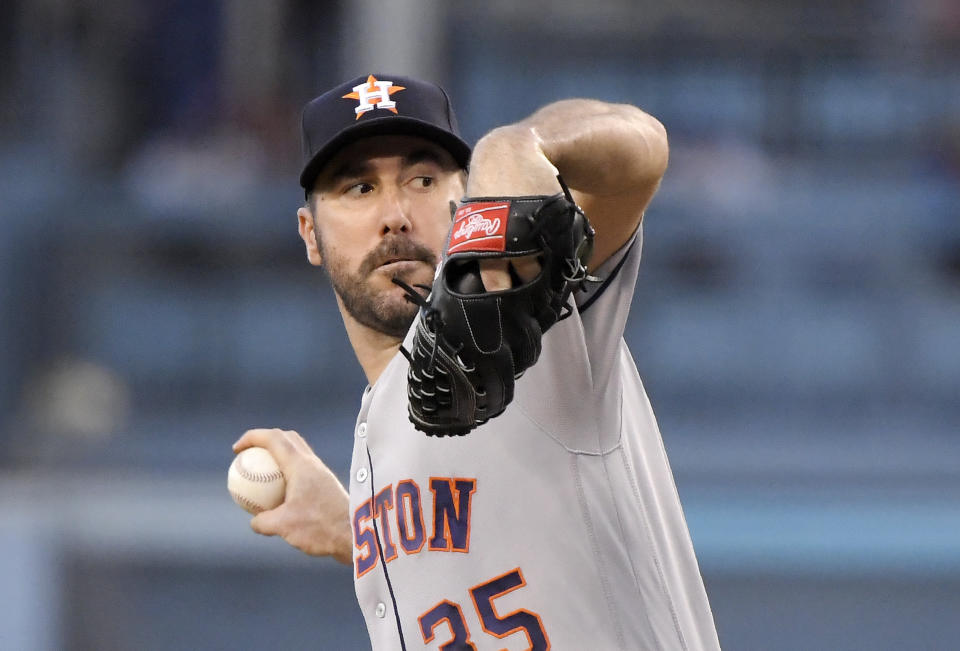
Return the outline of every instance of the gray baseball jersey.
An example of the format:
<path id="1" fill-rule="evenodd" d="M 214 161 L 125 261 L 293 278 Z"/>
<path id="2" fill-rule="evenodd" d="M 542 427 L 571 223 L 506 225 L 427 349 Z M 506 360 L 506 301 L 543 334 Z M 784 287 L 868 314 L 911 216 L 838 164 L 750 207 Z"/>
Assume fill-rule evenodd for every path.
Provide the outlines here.
<path id="1" fill-rule="evenodd" d="M 374 649 L 557 649 L 561 650 L 718 649 L 719 645 L 710 609 L 655 418 L 623 336 L 640 260 L 641 231 L 597 273 L 607 281 L 578 299 L 578 311 L 545 334 L 540 361 L 517 382 L 515 399 L 505 412 L 464 437 L 434 438 L 415 430 L 407 419 L 406 359 L 397 353 L 375 384 L 365 390 L 356 427 L 350 486 L 356 591 Z"/>

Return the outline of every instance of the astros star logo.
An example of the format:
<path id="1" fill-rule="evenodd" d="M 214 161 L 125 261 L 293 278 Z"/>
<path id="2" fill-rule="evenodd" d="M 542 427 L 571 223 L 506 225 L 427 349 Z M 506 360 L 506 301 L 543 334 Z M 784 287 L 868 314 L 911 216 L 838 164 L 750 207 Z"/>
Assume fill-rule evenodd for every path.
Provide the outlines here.
<path id="1" fill-rule="evenodd" d="M 394 85 L 392 81 L 379 81 L 372 74 L 367 77 L 367 82 L 353 87 L 353 91 L 341 97 L 347 99 L 355 99 L 359 101 L 359 105 L 355 108 L 356 120 L 365 113 L 375 108 L 388 110 L 396 114 L 396 103 L 390 99 L 391 95 L 406 88 Z M 378 100 L 372 104 L 371 100 Z"/>

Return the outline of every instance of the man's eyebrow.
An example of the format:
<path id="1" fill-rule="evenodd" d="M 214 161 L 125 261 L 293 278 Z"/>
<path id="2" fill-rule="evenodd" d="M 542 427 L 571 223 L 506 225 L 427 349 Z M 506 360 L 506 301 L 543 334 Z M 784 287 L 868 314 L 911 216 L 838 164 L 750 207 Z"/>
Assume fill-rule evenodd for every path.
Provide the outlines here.
<path id="1" fill-rule="evenodd" d="M 361 177 L 370 173 L 373 167 L 367 160 L 347 160 L 334 168 L 327 178 L 327 184 L 335 185 L 345 180 Z M 427 148 L 415 150 L 403 158 L 402 167 L 408 168 L 424 162 L 431 162 L 442 168 L 445 164 L 440 154 L 435 150 Z"/>
<path id="2" fill-rule="evenodd" d="M 414 151 L 404 157 L 403 162 L 403 167 L 410 167 L 423 162 L 430 162 L 435 164 L 440 167 L 445 167 L 444 163 L 439 153 L 432 149 L 423 148 Z"/>
<path id="3" fill-rule="evenodd" d="M 335 168 L 329 176 L 328 183 L 335 184 L 343 180 L 355 178 L 363 176 L 369 173 L 372 167 L 369 162 L 362 160 L 358 161 L 345 161 Z"/>

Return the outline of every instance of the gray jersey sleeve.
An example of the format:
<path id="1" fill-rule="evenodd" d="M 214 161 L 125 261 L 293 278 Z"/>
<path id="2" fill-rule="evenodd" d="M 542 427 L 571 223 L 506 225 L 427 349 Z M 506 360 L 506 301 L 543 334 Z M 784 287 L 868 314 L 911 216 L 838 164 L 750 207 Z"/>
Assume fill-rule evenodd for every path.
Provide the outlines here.
<path id="1" fill-rule="evenodd" d="M 595 390 L 602 391 L 619 356 L 620 342 L 630 310 L 638 274 L 643 239 L 642 223 L 630 239 L 593 274 L 602 280 L 577 298 L 577 305 L 584 333 Z"/>
<path id="2" fill-rule="evenodd" d="M 639 266 L 642 234 L 639 228 L 630 241 L 601 266 L 595 274 L 604 280 L 577 297 L 577 308 L 571 316 L 555 325 L 544 337 L 541 358 L 517 383 L 516 406 L 543 432 L 571 451 L 595 453 L 609 449 L 619 439 L 621 387 L 625 346 L 622 336 L 632 299 Z"/>

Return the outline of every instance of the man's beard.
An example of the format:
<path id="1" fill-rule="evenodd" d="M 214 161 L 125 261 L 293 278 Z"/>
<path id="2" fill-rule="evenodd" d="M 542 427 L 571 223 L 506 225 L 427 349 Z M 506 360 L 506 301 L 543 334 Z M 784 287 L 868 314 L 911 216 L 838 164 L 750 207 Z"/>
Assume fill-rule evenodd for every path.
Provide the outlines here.
<path id="1" fill-rule="evenodd" d="M 390 259 L 423 261 L 435 269 L 437 262 L 436 255 L 426 247 L 405 236 L 389 236 L 364 258 L 356 272 L 350 272 L 343 261 L 332 250 L 327 252 L 319 242 L 325 269 L 332 285 L 340 298 L 345 310 L 359 323 L 381 333 L 402 339 L 418 313 L 418 306 L 404 299 L 398 300 L 390 295 L 390 289 L 378 291 L 371 286 L 370 277 L 375 270 Z"/>

